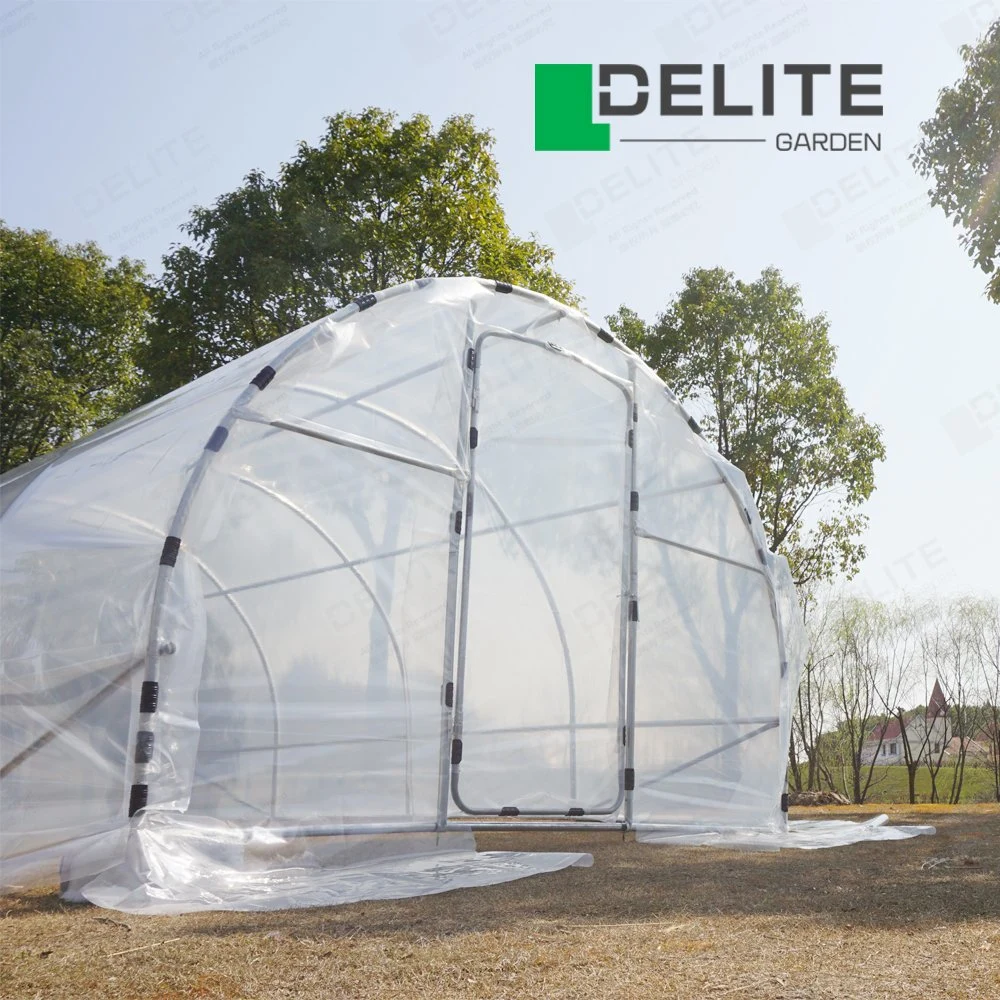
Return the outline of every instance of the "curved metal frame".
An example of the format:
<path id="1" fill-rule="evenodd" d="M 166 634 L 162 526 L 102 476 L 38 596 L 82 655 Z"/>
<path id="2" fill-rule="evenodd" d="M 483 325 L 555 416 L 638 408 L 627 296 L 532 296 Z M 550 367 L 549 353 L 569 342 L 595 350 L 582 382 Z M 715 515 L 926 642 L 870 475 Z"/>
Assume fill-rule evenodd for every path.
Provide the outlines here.
<path id="1" fill-rule="evenodd" d="M 404 715 L 405 725 L 404 741 L 405 745 L 405 806 L 407 815 L 412 815 L 412 750 L 410 737 L 412 732 L 412 710 L 408 683 L 402 651 L 388 613 L 362 573 L 356 567 L 350 566 L 351 573 L 370 599 L 376 612 L 384 623 L 399 669 L 405 711 Z M 347 554 L 319 523 L 290 499 L 282 494 L 250 478 L 239 476 L 237 481 L 261 492 L 285 507 L 298 517 L 311 528 L 346 562 Z"/>
<path id="2" fill-rule="evenodd" d="M 577 788 L 577 775 L 576 698 L 574 674 L 568 640 L 556 600 L 542 568 L 528 543 L 510 520 L 493 492 L 486 486 L 485 482 L 478 482 L 479 488 L 489 500 L 499 515 L 505 528 L 509 531 L 528 560 L 537 578 L 551 612 L 562 650 L 567 682 L 570 747 L 570 798 L 575 801 Z"/>
<path id="3" fill-rule="evenodd" d="M 270 816 L 273 817 L 276 810 L 277 793 L 278 756 L 280 749 L 280 716 L 273 674 L 261 642 L 247 615 L 219 578 L 197 554 L 191 553 L 192 558 L 198 567 L 218 589 L 218 593 L 224 596 L 244 626 L 258 655 L 268 688 L 272 712 L 273 748 L 270 802 Z M 105 507 L 100 507 L 96 509 L 148 530 L 154 537 L 159 537 L 159 531 L 152 524 L 134 516 Z M 144 661 L 139 661 L 135 666 L 141 666 Z"/>
<path id="4" fill-rule="evenodd" d="M 736 560 L 663 537 L 639 528 L 636 521 L 634 536 L 636 543 L 640 537 L 736 568 L 760 574 L 763 578 L 775 633 L 776 646 L 779 658 L 779 685 L 783 695 L 787 687 L 787 663 L 784 631 L 778 610 L 774 578 L 760 542 L 756 536 L 750 517 L 749 511 L 743 516 L 745 508 L 741 497 L 727 474 L 725 460 L 717 454 L 709 456 L 719 475 L 718 481 L 701 483 L 696 486 L 723 485 L 735 507 L 737 517 L 758 556 L 759 566 Z M 691 425 L 693 420 L 668 386 L 664 389 L 669 401 L 687 425 Z M 720 753 L 743 742 L 747 737 L 734 738 L 714 751 Z M 634 382 L 638 367 L 634 360 L 629 363 Z M 633 818 L 630 807 L 625 818 L 631 823 Z M 751 735 L 755 736 L 774 727 L 769 726 Z M 634 684 L 635 667 L 633 663 L 631 679 Z M 711 753 L 699 760 L 715 755 Z M 688 619 L 688 627 L 694 627 Z M 629 808 L 633 797 L 629 796 Z M 694 430 L 700 438 L 700 431 Z M 634 732 L 634 722 L 630 732 Z M 777 794 L 776 802 L 781 798 Z"/>
<path id="5" fill-rule="evenodd" d="M 157 684 L 160 672 L 160 647 L 159 630 L 169 581 L 174 567 L 161 560 L 155 580 L 145 661 L 144 683 Z M 193 502 L 216 451 L 209 447 L 210 438 L 194 466 L 177 504 L 166 536 L 181 539 Z M 269 366 L 275 374 L 301 350 L 313 341 L 320 329 L 327 328 L 360 312 L 362 305 L 353 301 L 331 315 L 307 326 L 302 333 L 269 360 Z M 237 395 L 217 426 L 228 434 L 241 411 L 245 410 L 262 389 L 252 380 Z M 136 741 L 146 737 L 155 750 L 156 713 L 145 711 L 140 701 Z M 132 788 L 148 786 L 148 778 L 153 771 L 151 762 L 134 762 L 132 766 Z M 374 301 L 385 301 L 425 285 L 430 279 L 419 279 L 412 283 L 385 290 Z M 133 813 L 127 779 L 123 795 L 130 817 Z M 134 812 L 146 807 L 144 802 Z"/>

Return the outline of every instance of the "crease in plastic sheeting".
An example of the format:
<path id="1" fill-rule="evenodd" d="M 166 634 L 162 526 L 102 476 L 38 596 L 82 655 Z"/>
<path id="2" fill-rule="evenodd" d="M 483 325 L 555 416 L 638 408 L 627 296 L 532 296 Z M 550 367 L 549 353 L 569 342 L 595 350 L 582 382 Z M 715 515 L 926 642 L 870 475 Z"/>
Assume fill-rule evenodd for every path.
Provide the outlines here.
<path id="1" fill-rule="evenodd" d="M 934 826 L 925 825 L 889 826 L 887 814 L 881 814 L 862 822 L 846 820 L 790 820 L 786 829 L 763 830 L 758 828 L 736 828 L 712 831 L 695 831 L 688 829 L 638 831 L 636 839 L 641 843 L 682 846 L 716 846 L 747 850 L 776 851 L 783 849 L 796 849 L 811 850 L 844 846 L 862 842 L 901 840 L 937 833 Z"/>
<path id="2" fill-rule="evenodd" d="M 72 888 L 64 897 L 126 912 L 159 915 L 201 911 L 259 911 L 337 905 L 366 900 L 400 899 L 507 882 L 572 866 L 589 867 L 593 862 L 591 854 L 563 852 L 476 852 L 472 833 L 393 834 L 380 837 L 344 836 L 294 841 L 271 834 L 265 829 L 147 814 L 138 823 L 129 844 L 128 860 L 91 880 L 70 881 L 73 872 L 63 873 Z"/>

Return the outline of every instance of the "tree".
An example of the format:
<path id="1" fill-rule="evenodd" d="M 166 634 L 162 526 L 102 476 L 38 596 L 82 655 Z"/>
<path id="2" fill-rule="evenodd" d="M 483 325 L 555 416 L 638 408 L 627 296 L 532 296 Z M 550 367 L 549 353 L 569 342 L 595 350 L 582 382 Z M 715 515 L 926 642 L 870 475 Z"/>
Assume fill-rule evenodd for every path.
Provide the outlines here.
<path id="1" fill-rule="evenodd" d="M 993 775 L 995 801 L 1000 802 L 1000 601 L 993 597 L 983 601 L 982 613 L 976 624 L 976 636 L 981 686 L 984 697 L 983 714 L 983 732 L 988 740 L 990 765 Z"/>
<path id="2" fill-rule="evenodd" d="M 143 358 L 148 397 L 155 397 L 365 293 L 421 276 L 479 274 L 520 284 L 573 303 L 572 285 L 553 270 L 551 249 L 533 240 L 512 235 L 499 200 L 499 175 L 490 132 L 478 129 L 470 116 L 449 117 L 436 132 L 423 114 L 398 123 L 393 113 L 372 107 L 358 114 L 341 113 L 326 120 L 326 131 L 316 146 L 303 142 L 275 179 L 254 170 L 237 190 L 219 197 L 210 208 L 196 208 L 182 228 L 192 243 L 176 247 L 164 258 L 149 346 Z"/>
<path id="3" fill-rule="evenodd" d="M 911 609 L 860 599 L 843 599 L 836 608 L 831 638 L 831 699 L 839 723 L 837 733 L 846 771 L 844 785 L 853 802 L 861 804 L 865 801 L 876 780 L 875 770 L 890 716 L 884 706 L 897 704 L 912 657 L 912 643 L 906 641 L 912 629 L 913 615 Z"/>
<path id="4" fill-rule="evenodd" d="M 143 266 L 124 258 L 114 263 L 92 243 L 63 246 L 46 232 L 11 228 L 0 221 L 0 273 L 4 287 L 0 309 L 0 367 L 3 391 L 0 400 L 0 469 L 6 470 L 72 441 L 129 410 L 137 401 L 138 375 L 133 356 L 142 339 L 148 303 Z"/>
<path id="5" fill-rule="evenodd" d="M 935 732 L 935 742 L 925 760 L 931 783 L 931 801 L 936 802 L 946 795 L 950 804 L 957 804 L 960 799 L 969 747 L 989 717 L 988 707 L 979 703 L 982 660 L 984 649 L 982 641 L 989 623 L 992 608 L 988 600 L 966 597 L 953 599 L 939 606 L 927 622 L 922 636 L 923 652 L 927 672 L 939 681 L 947 703 L 946 715 L 943 720 L 943 743 L 939 731 Z M 938 779 L 949 743 L 954 744 L 945 776 L 950 778 L 950 787 L 938 789 Z"/>
<path id="6" fill-rule="evenodd" d="M 965 70 L 963 78 L 940 92 L 934 117 L 921 124 L 923 136 L 911 157 L 917 172 L 932 183 L 929 193 L 932 205 L 939 206 L 961 231 L 959 239 L 978 268 L 989 276 L 986 294 L 993 302 L 1000 303 L 1000 23 L 999 19 L 991 25 L 977 44 L 960 48 Z"/>
<path id="7" fill-rule="evenodd" d="M 801 677 L 792 710 L 790 748 L 790 774 L 797 792 L 803 790 L 802 769 L 798 764 L 804 755 L 806 767 L 805 789 L 811 791 L 820 789 L 822 773 L 821 743 L 830 695 L 830 662 L 832 655 L 830 644 L 830 633 L 833 626 L 832 601 L 809 599 L 804 602 L 803 608 L 808 642 Z"/>
<path id="8" fill-rule="evenodd" d="M 626 306 L 607 319 L 611 329 L 649 361 L 663 379 L 703 417 L 704 430 L 722 455 L 744 471 L 773 549 L 787 555 L 798 585 L 831 578 L 838 571 L 852 575 L 866 552 L 859 539 L 868 519 L 858 510 L 875 489 L 874 465 L 885 457 L 880 428 L 852 409 L 834 372 L 836 351 L 829 338 L 826 317 L 805 315 L 798 287 L 785 281 L 777 269 L 767 268 L 756 281 L 744 282 L 721 268 L 692 270 L 685 275 L 683 288 L 653 324 L 646 324 Z"/>
<path id="9" fill-rule="evenodd" d="M 898 703 L 894 708 L 887 706 L 898 724 L 900 741 L 903 753 L 903 765 L 906 769 L 908 785 L 908 801 L 916 804 L 916 780 L 920 766 L 931 759 L 933 736 L 947 736 L 947 721 L 944 717 L 944 733 L 937 725 L 942 709 L 930 707 L 931 697 L 926 703 L 907 712 Z M 926 603 L 907 618 L 908 627 L 903 630 L 898 640 L 909 653 L 906 664 L 906 674 L 911 678 L 915 673 L 914 668 L 916 649 L 920 649 L 922 654 L 926 651 L 927 622 L 936 620 L 940 612 L 940 608 L 931 601 Z M 920 655 L 923 666 L 923 687 L 925 694 L 933 690 L 932 678 L 936 681 L 936 676 L 928 672 L 928 661 L 925 655 Z M 944 753 L 939 746 L 938 752 Z"/>

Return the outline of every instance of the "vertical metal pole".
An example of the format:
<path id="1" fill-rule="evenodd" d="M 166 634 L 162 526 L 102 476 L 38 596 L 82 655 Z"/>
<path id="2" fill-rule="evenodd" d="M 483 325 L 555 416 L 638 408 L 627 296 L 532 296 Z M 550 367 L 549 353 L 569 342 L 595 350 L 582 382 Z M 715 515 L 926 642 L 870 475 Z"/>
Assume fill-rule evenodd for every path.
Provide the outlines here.
<path id="1" fill-rule="evenodd" d="M 463 507 L 467 483 L 456 478 L 453 496 L 451 532 L 449 546 L 445 628 L 445 645 L 443 673 L 437 828 L 442 830 L 447 826 L 449 807 L 452 725 L 453 707 L 458 704 L 456 700 L 455 669 L 457 611 L 459 564 L 462 534 L 470 531 L 470 518 L 466 516 Z M 469 407 L 474 385 L 474 355 L 473 350 L 475 321 L 473 308 L 468 318 L 466 330 L 466 345 L 462 361 L 464 390 L 460 401 L 456 453 L 460 467 L 465 466 L 469 458 Z"/>
<path id="2" fill-rule="evenodd" d="M 629 647 L 631 593 L 631 549 L 633 534 L 630 510 L 631 502 L 623 504 L 621 566 L 619 651 L 619 680 L 617 756 L 620 796 L 619 807 L 624 801 L 626 793 L 624 787 L 627 749 L 632 740 L 632 733 L 628 723 L 627 707 L 628 701 Z M 628 405 L 625 423 L 627 459 L 623 490 L 630 500 L 631 492 L 635 487 L 631 459 L 633 452 L 635 401 L 633 396 Z"/>
<path id="3" fill-rule="evenodd" d="M 450 784 L 453 795 L 457 790 L 460 764 L 462 759 L 463 699 L 468 631 L 468 613 L 472 548 L 476 455 L 475 444 L 478 438 L 477 419 L 479 407 L 479 392 L 481 359 L 478 355 L 483 349 L 481 343 L 478 350 L 470 348 L 471 379 L 469 395 L 468 438 L 468 481 L 466 491 L 466 499 L 462 569 L 461 599 L 459 609 L 457 664 L 454 691 L 454 705 L 450 751 Z"/>
<path id="4" fill-rule="evenodd" d="M 635 707 L 637 656 L 638 595 L 638 517 L 637 504 L 629 503 L 629 536 L 628 639 L 628 664 L 626 698 L 625 769 L 625 819 L 628 826 L 632 827 L 634 819 L 635 749 Z M 630 469 L 631 494 L 637 496 L 638 484 L 638 399 L 635 361 L 630 359 L 629 366 L 633 404 L 632 415 Z"/>

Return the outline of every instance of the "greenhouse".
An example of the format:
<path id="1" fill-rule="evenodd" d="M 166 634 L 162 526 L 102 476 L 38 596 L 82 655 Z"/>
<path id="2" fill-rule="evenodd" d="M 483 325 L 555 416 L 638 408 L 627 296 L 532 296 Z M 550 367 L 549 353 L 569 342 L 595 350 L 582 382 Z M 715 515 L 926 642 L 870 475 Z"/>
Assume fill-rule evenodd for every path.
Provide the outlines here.
<path id="1" fill-rule="evenodd" d="M 786 562 L 771 553 L 744 476 L 719 456 L 671 391 L 640 358 L 576 310 L 492 279 L 423 279 L 371 295 L 216 370 L 71 446 L 6 474 L 2 482 L 3 672 L 0 798 L 4 883 L 23 884 L 61 867 L 65 894 L 124 909 L 260 908 L 421 894 L 588 862 L 581 854 L 474 852 L 474 831 L 511 828 L 634 831 L 642 838 L 727 831 L 781 833 L 791 707 L 801 661 L 800 615 Z"/>

